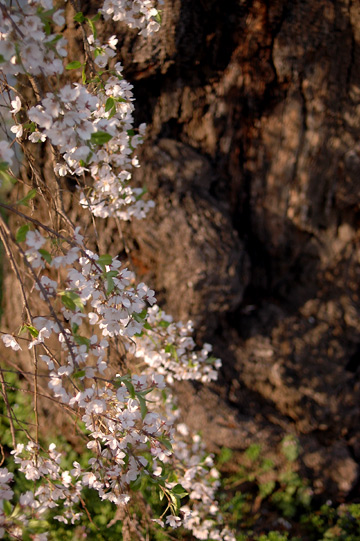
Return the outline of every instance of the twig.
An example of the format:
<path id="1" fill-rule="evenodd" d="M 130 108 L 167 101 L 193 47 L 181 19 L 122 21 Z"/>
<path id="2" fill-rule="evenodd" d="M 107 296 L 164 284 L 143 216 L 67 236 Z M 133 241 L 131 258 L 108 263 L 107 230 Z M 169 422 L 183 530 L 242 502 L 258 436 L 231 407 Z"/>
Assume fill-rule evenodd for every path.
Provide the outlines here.
<path id="1" fill-rule="evenodd" d="M 2 389 L 2 393 L 6 407 L 8 412 L 8 416 L 10 425 L 10 432 L 11 432 L 13 448 L 15 449 L 16 447 L 16 443 L 15 432 L 12 415 L 12 410 L 7 397 L 5 382 L 4 377 L 2 371 L 0 371 L 0 377 Z"/>

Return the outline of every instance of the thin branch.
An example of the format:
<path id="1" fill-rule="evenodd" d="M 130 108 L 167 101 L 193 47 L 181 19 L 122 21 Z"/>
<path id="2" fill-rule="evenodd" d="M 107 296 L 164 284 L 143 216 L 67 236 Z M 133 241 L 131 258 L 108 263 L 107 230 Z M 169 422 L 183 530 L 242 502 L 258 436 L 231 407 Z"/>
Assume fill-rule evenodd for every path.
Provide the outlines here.
<path id="1" fill-rule="evenodd" d="M 16 443 L 15 432 L 12 415 L 12 410 L 8 400 L 5 383 L 4 376 L 1 370 L 0 373 L 0 378 L 2 390 L 2 393 L 8 414 L 9 421 L 10 425 L 10 432 L 11 432 L 13 448 L 15 449 L 16 447 Z"/>

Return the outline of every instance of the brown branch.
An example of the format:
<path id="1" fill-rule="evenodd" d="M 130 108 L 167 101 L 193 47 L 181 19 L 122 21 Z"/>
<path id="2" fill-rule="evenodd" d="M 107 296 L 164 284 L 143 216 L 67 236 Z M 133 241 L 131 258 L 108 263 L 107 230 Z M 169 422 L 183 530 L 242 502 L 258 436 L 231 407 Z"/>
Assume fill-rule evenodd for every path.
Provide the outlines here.
<path id="1" fill-rule="evenodd" d="M 4 376 L 1 370 L 0 371 L 0 378 L 2 390 L 2 393 L 8 414 L 9 421 L 10 425 L 10 432 L 11 432 L 13 448 L 15 449 L 16 448 L 16 444 L 15 431 L 12 416 L 12 410 L 8 400 L 5 383 Z"/>

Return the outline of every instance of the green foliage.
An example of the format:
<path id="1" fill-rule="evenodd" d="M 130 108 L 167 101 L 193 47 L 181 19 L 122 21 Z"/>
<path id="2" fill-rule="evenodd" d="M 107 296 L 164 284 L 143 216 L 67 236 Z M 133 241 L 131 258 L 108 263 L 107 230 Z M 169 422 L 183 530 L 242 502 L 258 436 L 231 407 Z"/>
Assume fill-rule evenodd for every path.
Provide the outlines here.
<path id="1" fill-rule="evenodd" d="M 13 409 L 15 416 L 13 419 L 13 425 L 15 430 L 16 438 L 18 443 L 27 443 L 28 441 L 22 429 L 29 428 L 35 419 L 30 397 L 20 387 L 18 374 L 7 369 L 3 374 L 7 393 L 7 399 L 9 406 Z M 0 398 L 0 431 L 1 437 L 0 442 L 2 446 L 12 450 L 12 440 L 7 408 L 1 391 Z M 5 366 L 1 365 L 1 370 L 5 370 Z M 11 460 L 7 466 L 10 469 Z"/>
<path id="2" fill-rule="evenodd" d="M 293 436 L 288 436 L 281 442 L 280 451 L 284 461 L 279 465 L 269 456 L 265 456 L 259 444 L 252 444 L 242 455 L 234 473 L 225 480 L 219 496 L 221 511 L 227 522 L 236 532 L 238 541 L 360 541 L 360 503 L 343 504 L 337 507 L 329 503 L 317 509 L 312 507 L 310 483 L 298 474 L 296 463 L 300 450 L 298 442 Z M 90 519 L 85 519 L 81 526 L 61 523 L 52 517 L 61 514 L 61 506 L 54 509 L 46 519 L 31 521 L 23 539 L 29 541 L 37 534 L 47 531 L 51 541 L 66 541 L 87 539 L 97 541 L 123 540 L 124 517 L 118 514 L 116 507 L 108 501 L 101 501 L 94 490 L 88 489 L 82 494 Z M 169 507 L 173 513 L 186 501 L 188 494 L 179 483 L 169 490 L 161 482 L 156 482 L 145 474 L 132 484 L 132 491 L 137 494 L 131 509 L 132 521 L 137 522 L 136 527 L 149 541 L 188 540 L 186 533 L 180 529 L 172 532 L 171 537 L 155 523 L 146 519 L 145 509 L 150 507 L 157 516 L 161 516 Z M 8 402 L 15 414 L 13 422 L 18 442 L 28 443 L 22 428 L 31 429 L 35 420 L 31 394 L 24 393 L 23 387 L 24 383 L 17 373 L 7 370 L 3 372 L 6 384 Z M 28 481 L 23 474 L 15 470 L 9 454 L 12 443 L 7 407 L 4 401 L 0 396 L 0 432 L 5 461 L 4 465 L 15 473 L 14 485 L 15 497 L 31 488 L 32 482 Z M 75 460 L 85 467 L 91 455 L 90 450 L 80 455 L 62 434 L 48 434 L 49 438 L 63 451 L 62 467 L 66 470 L 71 470 Z M 218 456 L 217 465 L 223 467 L 233 463 L 234 453 L 230 448 L 222 448 Z M 119 384 L 124 383 L 134 397 L 142 399 L 145 414 L 146 398 L 135 390 L 128 376 L 119 379 Z M 78 511 L 84 511 L 83 504 L 79 502 Z M 263 527 L 266 523 L 272 527 L 271 531 Z M 49 442 L 39 441 L 44 448 Z M 23 329 L 31 333 L 32 329 L 27 326 Z M 164 447 L 170 446 L 170 442 L 164 441 Z M 288 526 L 289 532 L 283 530 Z"/>
<path id="3" fill-rule="evenodd" d="M 309 541 L 360 541 L 360 504 L 356 503 L 350 504 L 343 504 L 336 508 L 329 504 L 323 505 L 318 511 L 312 512 L 309 515 L 302 517 L 302 524 L 308 535 Z"/>
<path id="4" fill-rule="evenodd" d="M 284 458 L 275 462 L 276 457 L 265 456 L 260 444 L 252 444 L 244 452 L 240 458 L 236 473 L 228 477 L 223 484 L 223 492 L 219 498 L 222 504 L 222 510 L 226 517 L 226 521 L 239 533 L 247 530 L 247 534 L 241 534 L 238 540 L 252 539 L 260 541 L 281 541 L 289 539 L 287 532 L 272 531 L 265 534 L 260 531 L 260 538 L 250 531 L 254 528 L 259 529 L 265 513 L 272 517 L 272 522 L 276 522 L 275 517 L 290 519 L 296 519 L 310 509 L 312 492 L 307 479 L 302 479 L 297 471 L 296 461 L 299 455 L 299 443 L 293 436 L 286 436 L 280 445 L 280 455 Z M 227 448 L 223 448 L 220 453 L 217 466 L 224 467 L 233 460 L 233 452 Z"/>

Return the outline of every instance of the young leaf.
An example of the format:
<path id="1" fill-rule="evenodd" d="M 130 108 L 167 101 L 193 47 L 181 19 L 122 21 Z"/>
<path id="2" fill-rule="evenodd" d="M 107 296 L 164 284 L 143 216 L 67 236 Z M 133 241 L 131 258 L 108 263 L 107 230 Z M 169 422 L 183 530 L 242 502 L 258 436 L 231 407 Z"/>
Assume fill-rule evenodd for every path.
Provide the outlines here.
<path id="1" fill-rule="evenodd" d="M 68 291 L 64 294 L 72 300 L 75 305 L 76 306 L 82 310 L 84 309 L 84 305 L 80 298 L 78 294 L 72 291 Z"/>
<path id="2" fill-rule="evenodd" d="M 40 248 L 38 251 L 42 256 L 45 261 L 50 264 L 52 260 L 52 256 L 51 255 L 47 250 Z"/>
<path id="3" fill-rule="evenodd" d="M 102 254 L 95 262 L 103 268 L 106 266 L 111 265 L 113 259 L 111 255 L 107 254 Z"/>
<path id="4" fill-rule="evenodd" d="M 110 277 L 108 277 L 107 280 L 107 288 L 106 290 L 107 294 L 113 293 L 112 292 L 115 288 L 115 284 L 112 278 Z"/>
<path id="5" fill-rule="evenodd" d="M 72 330 L 73 334 L 76 334 L 79 328 L 79 325 L 75 323 L 73 324 L 72 325 Z"/>
<path id="6" fill-rule="evenodd" d="M 115 103 L 114 98 L 110 97 L 109 97 L 106 102 L 105 105 L 105 112 L 107 112 L 111 109 L 113 108 Z"/>
<path id="7" fill-rule="evenodd" d="M 16 202 L 17 205 L 21 205 L 28 206 L 28 202 L 32 199 L 37 195 L 37 190 L 35 189 L 31 189 L 26 196 L 20 200 Z"/>
<path id="8" fill-rule="evenodd" d="M 91 142 L 98 145 L 102 145 L 106 143 L 111 140 L 113 136 L 108 133 L 100 131 L 96 132 L 91 134 Z"/>
<path id="9" fill-rule="evenodd" d="M 95 40 L 97 37 L 97 33 L 96 28 L 92 19 L 87 18 L 86 20 L 90 27 Z"/>
<path id="10" fill-rule="evenodd" d="M 9 165 L 9 163 L 7 162 L 0 162 L 0 171 L 6 171 L 8 169 Z"/>
<path id="11" fill-rule="evenodd" d="M 68 63 L 66 66 L 66 70 L 71 70 L 78 69 L 84 66 L 83 65 L 80 61 L 75 61 Z"/>
<path id="12" fill-rule="evenodd" d="M 162 320 L 157 324 L 160 328 L 161 327 L 167 328 L 170 324 L 170 322 Z"/>
<path id="13" fill-rule="evenodd" d="M 117 111 L 116 110 L 115 104 L 114 106 L 111 110 L 108 119 L 109 117 L 109 120 L 115 115 Z"/>
<path id="14" fill-rule="evenodd" d="M 73 374 L 72 373 L 72 377 L 78 379 L 76 378 L 84 377 L 85 375 L 85 370 L 80 370 L 78 371 Z"/>
<path id="15" fill-rule="evenodd" d="M 74 302 L 70 297 L 65 294 L 64 294 L 62 295 L 61 296 L 61 300 L 63 304 L 65 307 L 66 308 L 72 311 L 74 311 L 76 310 L 76 306 Z"/>
<path id="16" fill-rule="evenodd" d="M 21 328 L 20 332 L 25 331 L 23 330 L 28 330 L 31 336 L 32 336 L 35 338 L 37 338 L 39 334 L 39 332 L 36 328 L 31 325 L 25 325 Z"/>
<path id="17" fill-rule="evenodd" d="M 134 386 L 133 385 L 129 380 L 125 379 L 123 379 L 123 382 L 127 388 L 128 391 L 130 395 L 130 397 L 134 399 L 136 397 L 135 392 Z"/>
<path id="18" fill-rule="evenodd" d="M 75 335 L 74 338 L 75 342 L 79 345 L 85 345 L 89 350 L 90 344 L 90 339 L 77 335 Z"/>
<path id="19" fill-rule="evenodd" d="M 15 236 L 16 242 L 24 242 L 26 239 L 26 235 L 29 230 L 30 230 L 30 226 L 27 224 L 25 224 L 18 229 Z"/>
<path id="20" fill-rule="evenodd" d="M 144 419 L 147 414 L 147 408 L 145 399 L 139 394 L 137 394 L 137 397 L 139 401 L 140 405 L 142 419 Z"/>
<path id="21" fill-rule="evenodd" d="M 174 494 L 180 498 L 180 499 L 185 497 L 188 496 L 189 493 L 183 488 L 181 484 L 176 484 L 171 490 Z"/>
<path id="22" fill-rule="evenodd" d="M 74 17 L 74 21 L 79 23 L 80 24 L 84 22 L 85 20 L 85 18 L 82 12 L 78 12 Z"/>
<path id="23" fill-rule="evenodd" d="M 180 508 L 180 498 L 175 494 L 171 491 L 169 491 L 169 495 L 172 502 L 173 506 L 175 510 L 175 513 L 173 514 L 177 514 Z"/>

